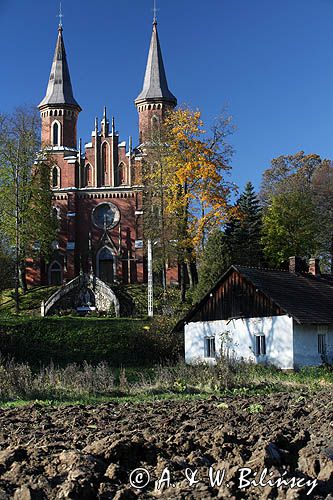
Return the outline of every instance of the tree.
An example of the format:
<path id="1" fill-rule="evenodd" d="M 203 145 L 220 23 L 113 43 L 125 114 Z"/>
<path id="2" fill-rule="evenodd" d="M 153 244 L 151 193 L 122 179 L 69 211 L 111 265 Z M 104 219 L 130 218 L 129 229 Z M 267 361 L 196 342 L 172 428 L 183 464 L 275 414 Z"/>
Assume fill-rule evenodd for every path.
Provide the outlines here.
<path id="1" fill-rule="evenodd" d="M 10 116 L 1 115 L 0 124 L 0 224 L 1 233 L 5 238 L 11 248 L 15 250 L 15 277 L 16 303 L 17 311 L 19 306 L 18 297 L 19 281 L 24 293 L 26 288 L 25 281 L 25 261 L 36 249 L 47 258 L 51 249 L 51 243 L 55 238 L 56 222 L 51 210 L 50 165 L 47 151 L 41 151 L 37 154 L 40 147 L 39 117 L 34 110 L 19 108 Z"/>
<path id="2" fill-rule="evenodd" d="M 306 190 L 297 190 L 278 194 L 272 197 L 270 205 L 265 212 L 263 219 L 263 233 L 262 242 L 264 246 L 264 251 L 269 262 L 275 266 L 279 266 L 291 256 L 309 257 L 317 253 L 318 245 L 318 232 L 319 226 L 316 219 L 316 208 L 312 199 L 310 189 Z"/>
<path id="3" fill-rule="evenodd" d="M 226 235 L 221 230 L 216 228 L 211 233 L 208 238 L 203 252 L 199 270 L 199 280 L 193 296 L 193 301 L 199 301 L 214 285 L 223 273 L 232 263 L 232 258 Z"/>
<path id="4" fill-rule="evenodd" d="M 330 161 L 321 159 L 320 155 L 312 154 L 306 155 L 302 151 L 293 155 L 286 155 L 272 160 L 271 167 L 264 172 L 261 191 L 261 198 L 264 204 L 265 222 L 263 230 L 263 239 L 266 254 L 269 258 L 271 263 L 281 264 L 283 258 L 298 254 L 305 257 L 316 256 L 321 258 L 324 264 L 331 259 L 331 268 L 333 268 L 333 250 L 332 246 L 333 224 L 332 198 L 333 192 L 333 168 Z M 268 222 L 273 223 L 273 227 L 269 227 Z M 283 203 L 290 204 L 283 208 Z M 273 251 L 277 252 L 274 258 Z"/>
<path id="5" fill-rule="evenodd" d="M 231 254 L 233 263 L 238 264 L 254 266 L 260 266 L 263 262 L 263 254 L 261 244 L 262 214 L 260 203 L 257 197 L 252 183 L 248 181 L 243 192 L 236 203 L 237 217 L 234 217 L 231 222 L 226 225 L 225 229 L 225 233 L 230 254 Z"/>
<path id="6" fill-rule="evenodd" d="M 266 169 L 263 174 L 260 194 L 260 198 L 264 205 L 269 204 L 271 199 L 274 195 L 293 190 L 299 186 L 309 186 L 313 175 L 317 168 L 321 165 L 322 161 L 321 157 L 316 154 L 311 154 L 305 155 L 304 151 L 301 151 L 293 155 L 282 155 L 272 160 L 270 168 Z"/>
<path id="7" fill-rule="evenodd" d="M 145 184 L 149 186 L 145 213 L 147 222 L 154 213 L 161 222 L 154 225 L 162 233 L 162 222 L 164 227 L 164 241 L 166 236 L 176 243 L 177 257 L 181 272 L 181 300 L 185 300 L 186 287 L 185 283 L 186 267 L 191 281 L 191 265 L 195 260 L 198 247 L 204 246 L 206 237 L 212 229 L 227 221 L 232 211 L 229 200 L 231 192 L 235 191 L 235 185 L 225 178 L 230 169 L 229 161 L 233 150 L 226 142 L 226 137 L 232 132 L 231 117 L 222 117 L 214 125 L 209 135 L 204 130 L 200 112 L 183 108 L 169 112 L 159 132 L 159 149 L 153 142 L 147 149 L 145 176 Z M 156 153 L 160 157 L 156 161 Z"/>
<path id="8" fill-rule="evenodd" d="M 327 267 L 329 272 L 333 272 L 333 166 L 331 161 L 327 160 L 323 160 L 321 164 L 316 169 L 311 180 L 312 195 L 313 201 L 316 207 L 316 218 L 319 229 L 318 238 L 319 252 L 321 255 L 323 267 Z"/>

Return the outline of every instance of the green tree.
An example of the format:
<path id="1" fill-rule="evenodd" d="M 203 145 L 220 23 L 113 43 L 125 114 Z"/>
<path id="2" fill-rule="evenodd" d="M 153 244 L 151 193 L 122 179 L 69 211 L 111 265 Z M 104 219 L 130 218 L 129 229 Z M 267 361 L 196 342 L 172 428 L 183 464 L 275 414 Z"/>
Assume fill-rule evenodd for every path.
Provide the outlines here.
<path id="1" fill-rule="evenodd" d="M 225 234 L 219 229 L 214 229 L 209 236 L 206 243 L 202 256 L 199 269 L 199 278 L 198 283 L 193 295 L 193 300 L 198 301 L 211 289 L 223 273 L 232 263 L 232 255 Z"/>
<path id="2" fill-rule="evenodd" d="M 261 245 L 262 213 L 259 200 L 256 194 L 252 183 L 248 181 L 243 192 L 236 203 L 236 212 L 237 216 L 232 219 L 225 227 L 225 233 L 227 240 L 227 245 L 232 256 L 232 262 L 236 264 L 255 266 L 259 266 L 263 264 L 263 254 Z"/>
<path id="3" fill-rule="evenodd" d="M 333 167 L 330 161 L 321 159 L 320 155 L 314 154 L 305 155 L 302 151 L 293 155 L 284 155 L 272 160 L 270 168 L 264 172 L 260 195 L 264 205 L 265 221 L 263 232 L 263 240 L 265 247 L 265 253 L 269 258 L 270 262 L 279 265 L 283 256 L 287 258 L 292 255 L 299 255 L 305 257 L 310 255 L 320 257 L 324 264 L 330 263 L 333 270 L 333 247 L 332 243 L 333 227 L 333 212 L 332 208 L 333 192 Z M 272 229 L 267 223 L 273 217 L 275 224 Z M 283 199 L 290 207 L 282 207 Z M 298 223 L 293 222 L 292 210 L 294 210 L 294 217 Z M 278 237 L 277 226 L 280 232 L 283 237 Z M 276 257 L 271 253 L 275 247 Z M 312 230 L 312 236 L 309 236 L 308 232 Z M 293 234 L 287 236 L 292 230 Z M 304 205 L 305 210 L 301 212 Z"/>
<path id="4" fill-rule="evenodd" d="M 272 160 L 270 168 L 266 169 L 263 174 L 260 193 L 260 198 L 264 205 L 269 204 L 271 199 L 274 195 L 280 194 L 286 191 L 293 191 L 300 186 L 310 186 L 313 175 L 318 167 L 322 164 L 322 160 L 320 156 L 316 154 L 310 154 L 306 155 L 303 150 L 293 155 L 282 155 Z"/>
<path id="5" fill-rule="evenodd" d="M 31 256 L 34 251 L 38 251 L 41 255 L 47 258 L 51 250 L 51 243 L 55 238 L 56 222 L 51 210 L 50 163 L 47 151 L 40 151 L 40 119 L 34 109 L 19 108 L 11 115 L 1 116 L 0 125 L 0 231 L 15 255 L 15 267 L 16 303 L 18 311 L 18 293 L 19 281 L 24 293 L 26 288 L 25 279 L 25 265 L 27 257 Z"/>
<path id="6" fill-rule="evenodd" d="M 306 190 L 290 191 L 273 196 L 269 206 L 266 210 L 263 219 L 263 233 L 262 242 L 264 246 L 264 251 L 267 258 L 270 263 L 275 266 L 279 266 L 291 256 L 296 255 L 302 257 L 309 257 L 317 254 L 318 244 L 318 233 L 319 227 L 316 216 L 316 207 L 313 202 L 310 189 Z"/>

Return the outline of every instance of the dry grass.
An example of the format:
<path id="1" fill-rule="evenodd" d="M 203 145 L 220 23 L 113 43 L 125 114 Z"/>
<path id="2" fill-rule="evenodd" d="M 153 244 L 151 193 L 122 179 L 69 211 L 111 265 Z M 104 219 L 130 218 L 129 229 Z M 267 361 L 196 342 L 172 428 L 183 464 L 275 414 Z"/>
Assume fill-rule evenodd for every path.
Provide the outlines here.
<path id="1" fill-rule="evenodd" d="M 28 363 L 17 363 L 12 359 L 0 358 L 0 402 L 23 400 L 27 401 L 42 400 L 72 401 L 86 399 L 90 397 L 143 396 L 157 394 L 219 394 L 224 393 L 235 394 L 249 394 L 260 391 L 266 393 L 274 391 L 298 389 L 302 388 L 315 390 L 333 386 L 333 371 L 329 368 L 308 368 L 296 373 L 285 373 L 273 367 L 265 367 L 247 363 L 241 363 L 223 358 L 214 366 L 202 363 L 188 366 L 183 361 L 175 365 L 165 366 L 159 365 L 150 369 L 117 369 L 110 367 L 105 361 L 95 365 L 85 362 L 81 365 L 73 363 L 63 367 L 56 366 L 52 363 L 34 371 Z"/>

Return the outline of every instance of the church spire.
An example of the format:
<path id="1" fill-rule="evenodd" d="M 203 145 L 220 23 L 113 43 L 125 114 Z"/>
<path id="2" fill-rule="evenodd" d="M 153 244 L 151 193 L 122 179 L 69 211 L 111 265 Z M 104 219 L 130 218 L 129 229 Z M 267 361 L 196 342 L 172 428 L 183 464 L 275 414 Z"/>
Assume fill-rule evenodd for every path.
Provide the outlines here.
<path id="1" fill-rule="evenodd" d="M 54 105 L 68 105 L 77 108 L 80 112 L 81 108 L 75 99 L 73 93 L 70 76 L 67 60 L 63 37 L 63 29 L 61 20 L 63 15 L 61 14 L 58 30 L 58 36 L 51 70 L 46 95 L 39 105 L 39 109 L 45 106 Z"/>
<path id="2" fill-rule="evenodd" d="M 157 28 L 156 9 L 154 10 L 153 29 L 145 74 L 143 88 L 141 92 L 134 102 L 138 105 L 146 101 L 155 102 L 153 101 L 166 102 L 173 106 L 176 106 L 177 100 L 175 96 L 169 90 L 164 66 Z"/>

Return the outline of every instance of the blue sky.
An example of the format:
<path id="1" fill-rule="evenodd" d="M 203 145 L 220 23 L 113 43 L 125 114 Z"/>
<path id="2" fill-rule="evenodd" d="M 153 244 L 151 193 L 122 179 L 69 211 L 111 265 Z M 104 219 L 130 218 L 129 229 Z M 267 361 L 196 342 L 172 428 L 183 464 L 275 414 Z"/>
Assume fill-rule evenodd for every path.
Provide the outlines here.
<path id="1" fill-rule="evenodd" d="M 259 187 L 261 174 L 273 157 L 303 150 L 320 154 L 324 157 L 333 158 L 333 0 L 181 0 L 157 0 L 160 39 L 170 88 L 180 102 L 202 110 L 204 120 L 209 124 L 227 104 L 237 129 L 231 139 L 236 151 L 233 160 L 232 178 L 241 188 L 248 179 Z M 101 0 L 93 2 L 86 0 L 63 0 L 64 36 L 75 96 L 83 109 L 79 119 L 78 133 L 85 143 L 89 141 L 95 115 L 101 117 L 103 106 L 107 105 L 110 114 L 114 114 L 121 139 L 127 139 L 128 135 L 137 136 L 137 115 L 133 101 L 141 89 L 151 33 L 152 9 L 153 0 Z M 20 104 L 37 104 L 45 94 L 57 33 L 59 1 L 54 0 L 0 0 L 1 46 L 0 111 L 10 111 Z"/>

